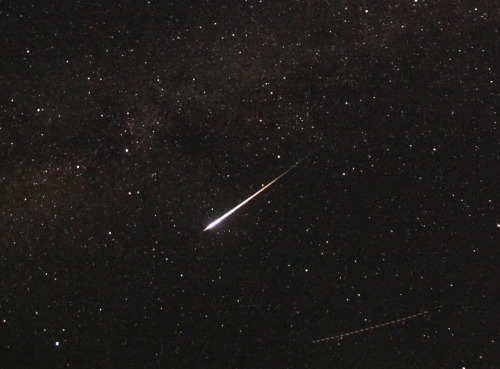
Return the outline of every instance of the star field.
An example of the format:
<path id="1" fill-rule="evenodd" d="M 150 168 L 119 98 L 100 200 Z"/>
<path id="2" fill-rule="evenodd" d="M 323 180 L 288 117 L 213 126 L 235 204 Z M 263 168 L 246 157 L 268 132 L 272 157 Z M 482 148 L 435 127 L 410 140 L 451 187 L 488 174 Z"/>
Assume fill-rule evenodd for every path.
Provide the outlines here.
<path id="1" fill-rule="evenodd" d="M 2 31 L 0 71 L 0 368 L 142 367 L 147 368 L 384 368 L 407 367 L 446 368 L 495 368 L 499 362 L 498 275 L 500 142 L 498 133 L 500 17 L 496 4 L 473 1 L 434 3 L 422 0 L 355 4 L 344 1 L 248 1 L 216 2 L 193 0 L 180 2 L 138 1 L 115 4 L 53 1 L 49 4 L 8 3 L 0 5 Z M 203 228 L 299 162 L 294 169 L 216 227 L 203 233 Z"/>

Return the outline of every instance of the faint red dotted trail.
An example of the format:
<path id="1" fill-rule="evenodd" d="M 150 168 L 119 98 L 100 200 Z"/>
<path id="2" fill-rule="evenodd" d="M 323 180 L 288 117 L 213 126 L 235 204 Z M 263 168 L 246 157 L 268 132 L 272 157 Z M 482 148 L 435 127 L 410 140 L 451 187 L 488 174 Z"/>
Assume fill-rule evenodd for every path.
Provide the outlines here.
<path id="1" fill-rule="evenodd" d="M 404 321 L 412 319 L 423 316 L 428 314 L 428 311 L 422 311 L 422 312 L 404 317 L 395 320 L 382 323 L 376 325 L 361 329 L 341 334 L 334 336 L 313 340 L 312 343 L 318 343 L 338 339 L 349 336 L 369 331 L 398 323 L 404 322 Z"/>

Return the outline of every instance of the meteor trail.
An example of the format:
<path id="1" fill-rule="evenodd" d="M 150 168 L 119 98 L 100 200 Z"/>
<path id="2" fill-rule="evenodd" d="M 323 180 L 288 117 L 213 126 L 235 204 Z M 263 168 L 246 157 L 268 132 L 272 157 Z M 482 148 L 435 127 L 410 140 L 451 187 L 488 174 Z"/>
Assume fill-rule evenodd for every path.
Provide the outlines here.
<path id="1" fill-rule="evenodd" d="M 213 228 L 239 209 L 273 184 L 302 162 L 302 160 L 301 160 L 294 165 L 279 176 L 273 180 L 265 186 L 232 209 L 219 218 L 214 221 L 207 226 L 203 231 L 206 231 Z"/>

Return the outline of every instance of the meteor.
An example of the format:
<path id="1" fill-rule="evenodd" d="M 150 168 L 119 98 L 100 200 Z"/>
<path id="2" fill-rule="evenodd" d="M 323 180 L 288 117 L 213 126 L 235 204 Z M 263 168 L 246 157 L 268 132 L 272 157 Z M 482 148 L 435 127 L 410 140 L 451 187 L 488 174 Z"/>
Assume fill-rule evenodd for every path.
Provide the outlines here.
<path id="1" fill-rule="evenodd" d="M 280 179 L 302 162 L 302 160 L 294 165 L 279 176 L 270 182 L 238 205 L 226 213 L 225 214 L 208 225 L 203 231 L 206 231 L 212 229 L 240 208 L 257 196 L 269 187 Z"/>

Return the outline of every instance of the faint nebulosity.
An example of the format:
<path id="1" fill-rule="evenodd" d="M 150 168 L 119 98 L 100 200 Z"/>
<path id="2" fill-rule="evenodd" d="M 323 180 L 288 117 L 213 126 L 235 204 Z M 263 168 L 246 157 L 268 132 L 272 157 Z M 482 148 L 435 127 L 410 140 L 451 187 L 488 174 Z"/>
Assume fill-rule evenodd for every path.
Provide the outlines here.
<path id="1" fill-rule="evenodd" d="M 2 31 L 0 68 L 0 367 L 11 368 L 399 368 L 494 368 L 499 364 L 498 274 L 500 230 L 499 194 L 500 12 L 495 2 L 388 1 L 377 4 L 327 0 L 150 1 L 102 2 L 7 2 L 0 5 Z M 202 232 L 206 226 L 297 163 L 296 168 L 212 230 Z M 342 335 L 410 316 L 416 317 L 351 335 Z M 312 342 L 341 335 L 337 340 Z"/>

